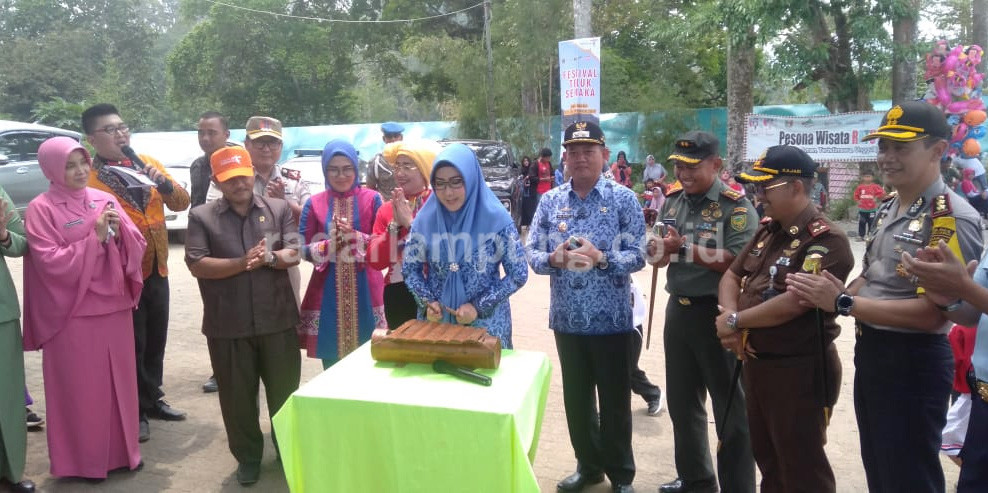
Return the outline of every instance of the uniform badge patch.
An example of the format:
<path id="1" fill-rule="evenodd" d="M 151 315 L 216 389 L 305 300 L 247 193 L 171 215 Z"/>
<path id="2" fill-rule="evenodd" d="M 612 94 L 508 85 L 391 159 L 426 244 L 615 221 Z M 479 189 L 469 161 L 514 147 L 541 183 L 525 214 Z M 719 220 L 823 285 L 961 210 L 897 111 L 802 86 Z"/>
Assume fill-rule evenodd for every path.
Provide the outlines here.
<path id="1" fill-rule="evenodd" d="M 731 228 L 736 231 L 740 232 L 744 231 L 747 226 L 747 214 L 746 213 L 742 214 L 735 214 L 731 216 L 730 221 Z"/>

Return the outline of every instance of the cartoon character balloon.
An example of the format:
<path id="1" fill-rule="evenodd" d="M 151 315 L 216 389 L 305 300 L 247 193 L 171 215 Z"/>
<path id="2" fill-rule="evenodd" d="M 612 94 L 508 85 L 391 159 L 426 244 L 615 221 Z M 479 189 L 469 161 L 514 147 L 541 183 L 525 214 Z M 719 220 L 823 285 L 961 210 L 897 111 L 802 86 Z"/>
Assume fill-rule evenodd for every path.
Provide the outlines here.
<path id="1" fill-rule="evenodd" d="M 950 48 L 945 40 L 939 40 L 934 45 L 930 53 L 926 54 L 926 70 L 924 74 L 928 84 L 926 93 L 923 98 L 928 102 L 939 107 L 944 112 L 953 128 L 954 132 L 950 140 L 949 154 L 954 155 L 959 154 L 969 157 L 980 155 L 981 147 L 978 141 L 986 135 L 985 124 L 987 120 L 984 103 L 982 99 L 982 84 L 984 76 L 976 69 L 984 55 L 984 50 L 978 45 L 958 45 Z"/>

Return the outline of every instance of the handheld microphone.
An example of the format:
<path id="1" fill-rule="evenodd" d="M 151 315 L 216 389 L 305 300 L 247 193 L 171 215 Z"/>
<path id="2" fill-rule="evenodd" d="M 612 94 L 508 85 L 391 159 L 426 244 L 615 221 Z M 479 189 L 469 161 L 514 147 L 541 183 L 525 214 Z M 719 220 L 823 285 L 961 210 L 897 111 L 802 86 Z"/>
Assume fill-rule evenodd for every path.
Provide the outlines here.
<path id="1" fill-rule="evenodd" d="M 138 168 L 143 170 L 146 166 L 144 162 L 140 159 L 134 150 L 128 145 L 121 146 L 121 152 L 137 166 Z"/>
<path id="2" fill-rule="evenodd" d="M 443 360 L 436 360 L 432 365 L 434 372 L 446 374 L 474 383 L 486 386 L 492 386 L 492 379 L 489 377 L 460 366 L 452 364 Z"/>

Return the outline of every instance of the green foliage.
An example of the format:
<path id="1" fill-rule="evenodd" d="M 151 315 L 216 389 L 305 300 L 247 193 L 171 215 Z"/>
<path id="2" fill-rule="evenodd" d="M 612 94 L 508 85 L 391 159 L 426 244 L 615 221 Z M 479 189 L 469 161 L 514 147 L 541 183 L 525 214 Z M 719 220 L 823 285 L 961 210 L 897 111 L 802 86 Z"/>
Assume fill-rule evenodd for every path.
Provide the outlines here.
<path id="1" fill-rule="evenodd" d="M 33 121 L 47 125 L 82 132 L 80 116 L 88 105 L 84 102 L 70 102 L 60 97 L 56 96 L 49 101 L 36 103 L 32 111 Z"/>
<path id="2" fill-rule="evenodd" d="M 215 109 L 227 115 L 232 122 L 245 122 L 251 115 L 264 114 L 281 118 L 285 124 L 295 126 L 350 122 L 353 101 L 346 89 L 355 85 L 349 49 L 332 49 L 340 44 L 339 37 L 346 33 L 321 24 L 265 15 L 215 5 L 205 11 L 201 0 L 191 0 L 182 4 L 185 17 L 203 16 L 166 59 L 170 84 L 169 99 L 188 118 L 207 109 Z M 243 6 L 264 11 L 288 11 L 289 0 L 251 0 Z"/>
<path id="3" fill-rule="evenodd" d="M 853 199 L 845 198 L 840 198 L 842 199 L 831 200 L 828 205 L 828 209 L 827 214 L 830 219 L 834 221 L 840 221 L 850 218 L 849 214 L 853 207 L 855 207 L 855 203 Z"/>
<path id="4" fill-rule="evenodd" d="M 172 27 L 175 0 L 64 0 L 57 2 L 42 0 L 0 0 L 0 79 L 0 112 L 8 113 L 18 120 L 30 119 L 36 106 L 58 98 L 71 104 L 97 100 L 114 103 L 124 111 L 134 111 L 130 122 L 134 128 L 145 127 L 165 105 L 163 99 L 164 90 L 162 73 L 152 57 L 152 50 L 159 35 Z"/>
<path id="5" fill-rule="evenodd" d="M 640 155 L 655 154 L 657 162 L 664 163 L 664 159 L 661 155 L 662 151 L 673 149 L 677 137 L 688 131 L 699 127 L 699 123 L 695 117 L 695 113 L 685 110 L 672 110 L 648 115 L 642 134 L 639 139 Z"/>

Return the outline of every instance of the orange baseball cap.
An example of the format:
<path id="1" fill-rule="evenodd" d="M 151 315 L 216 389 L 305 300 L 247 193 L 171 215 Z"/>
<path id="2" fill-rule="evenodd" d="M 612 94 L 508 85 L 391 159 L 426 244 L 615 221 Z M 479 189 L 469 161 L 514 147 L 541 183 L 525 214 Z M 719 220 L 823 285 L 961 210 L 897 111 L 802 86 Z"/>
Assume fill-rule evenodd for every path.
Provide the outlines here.
<path id="1" fill-rule="evenodd" d="M 248 176 L 253 177 L 255 174 L 249 153 L 242 147 L 234 146 L 222 148 L 214 152 L 210 158 L 210 163 L 213 175 L 218 182 L 224 182 L 234 177 L 241 176 Z"/>

